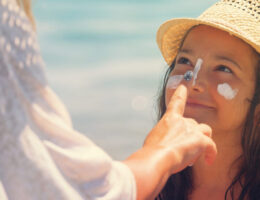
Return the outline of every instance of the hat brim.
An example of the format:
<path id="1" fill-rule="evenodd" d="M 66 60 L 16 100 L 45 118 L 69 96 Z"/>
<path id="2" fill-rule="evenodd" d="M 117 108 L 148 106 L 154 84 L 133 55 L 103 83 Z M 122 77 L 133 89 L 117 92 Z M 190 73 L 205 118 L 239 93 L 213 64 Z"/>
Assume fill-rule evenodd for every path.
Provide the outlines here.
<path id="1" fill-rule="evenodd" d="M 227 32 L 232 35 L 233 35 L 247 43 L 251 46 L 259 53 L 260 53 L 260 46 L 254 43 L 253 40 L 243 37 L 243 32 L 239 30 L 234 29 L 233 27 L 226 24 L 217 23 L 210 21 L 203 20 L 191 18 L 175 18 L 177 19 L 172 19 L 167 21 L 160 26 L 157 32 L 156 40 L 160 50 L 164 58 L 168 65 L 171 65 L 173 61 L 177 54 L 179 48 L 183 39 L 187 32 L 189 30 L 193 27 L 199 25 L 207 25 Z"/>

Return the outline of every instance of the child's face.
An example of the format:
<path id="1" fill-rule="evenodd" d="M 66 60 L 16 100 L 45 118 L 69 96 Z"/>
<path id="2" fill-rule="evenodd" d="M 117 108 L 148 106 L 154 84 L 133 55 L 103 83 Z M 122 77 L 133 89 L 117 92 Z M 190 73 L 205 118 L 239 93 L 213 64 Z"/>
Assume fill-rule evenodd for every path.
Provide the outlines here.
<path id="1" fill-rule="evenodd" d="M 189 70 L 194 72 L 194 68 L 198 60 L 202 61 L 196 80 L 187 81 L 182 79 L 180 83 L 187 86 L 189 93 L 184 115 L 185 117 L 192 118 L 201 123 L 205 123 L 211 126 L 214 132 L 240 132 L 248 110 L 250 105 L 250 101 L 254 95 L 255 85 L 255 76 L 257 61 L 257 56 L 251 48 L 251 47 L 241 40 L 223 31 L 206 26 L 200 26 L 193 28 L 186 38 L 176 58 L 176 64 L 169 77 L 182 77 L 177 75 L 183 75 Z M 166 89 L 166 106 L 175 89 L 169 86 Z"/>

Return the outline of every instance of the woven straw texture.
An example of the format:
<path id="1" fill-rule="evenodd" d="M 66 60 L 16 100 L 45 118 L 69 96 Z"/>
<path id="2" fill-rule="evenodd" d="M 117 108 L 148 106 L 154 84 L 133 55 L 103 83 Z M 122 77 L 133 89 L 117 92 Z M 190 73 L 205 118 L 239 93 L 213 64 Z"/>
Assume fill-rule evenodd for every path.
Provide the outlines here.
<path id="1" fill-rule="evenodd" d="M 260 0 L 222 0 L 212 6 L 203 13 L 196 19 L 187 18 L 181 19 L 173 19 L 168 21 L 161 25 L 157 33 L 157 42 L 159 47 L 166 62 L 170 65 L 176 56 L 181 43 L 184 37 L 188 30 L 194 26 L 201 24 L 207 25 L 226 31 L 235 36 L 243 40 L 250 45 L 260 54 Z"/>

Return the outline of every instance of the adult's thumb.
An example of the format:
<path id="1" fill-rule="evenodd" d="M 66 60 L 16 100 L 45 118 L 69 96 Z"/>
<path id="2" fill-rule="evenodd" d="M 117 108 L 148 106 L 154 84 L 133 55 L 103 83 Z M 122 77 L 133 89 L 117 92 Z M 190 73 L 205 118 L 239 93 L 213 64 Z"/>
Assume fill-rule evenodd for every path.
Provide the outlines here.
<path id="1" fill-rule="evenodd" d="M 181 115 L 183 115 L 184 112 L 187 99 L 187 89 L 184 85 L 180 85 L 176 90 L 172 96 L 169 103 L 168 102 L 167 111 L 165 112 L 169 112 Z"/>

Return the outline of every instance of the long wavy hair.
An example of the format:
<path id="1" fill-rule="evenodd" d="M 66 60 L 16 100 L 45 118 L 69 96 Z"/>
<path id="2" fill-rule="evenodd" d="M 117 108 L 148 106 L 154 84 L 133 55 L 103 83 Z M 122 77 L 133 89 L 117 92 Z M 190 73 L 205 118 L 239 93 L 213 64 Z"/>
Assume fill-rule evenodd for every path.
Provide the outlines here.
<path id="1" fill-rule="evenodd" d="M 256 107 L 260 102 L 260 54 L 257 53 L 259 58 L 258 65 L 256 71 L 256 75 L 255 92 L 252 100 L 250 100 L 250 107 L 248 111 L 244 127 L 241 138 L 242 154 L 239 158 L 234 161 L 235 162 L 239 161 L 241 163 L 238 172 L 227 189 L 225 193 L 225 200 L 230 195 L 231 199 L 235 200 L 235 190 L 236 186 L 240 186 L 241 190 L 239 196 L 237 200 L 260 200 L 260 113 L 255 113 Z M 180 172 L 171 176 L 164 187 L 161 192 L 155 200 L 188 200 L 189 196 L 192 192 L 193 188 L 192 172 L 192 168 L 188 167 Z M 165 99 L 165 90 L 169 75 L 174 68 L 176 60 L 174 60 L 172 64 L 168 69 L 165 74 L 158 98 L 158 120 L 162 118 L 166 110 Z"/>
<path id="2" fill-rule="evenodd" d="M 36 29 L 36 25 L 35 20 L 33 16 L 31 5 L 31 0 L 16 0 L 16 1 L 20 8 L 22 8 L 27 16 L 31 23 L 34 28 L 35 29 Z"/>

